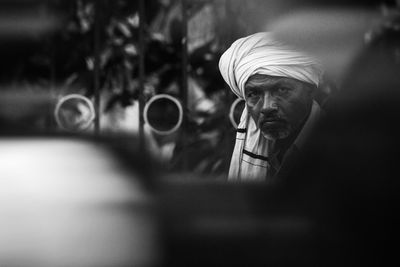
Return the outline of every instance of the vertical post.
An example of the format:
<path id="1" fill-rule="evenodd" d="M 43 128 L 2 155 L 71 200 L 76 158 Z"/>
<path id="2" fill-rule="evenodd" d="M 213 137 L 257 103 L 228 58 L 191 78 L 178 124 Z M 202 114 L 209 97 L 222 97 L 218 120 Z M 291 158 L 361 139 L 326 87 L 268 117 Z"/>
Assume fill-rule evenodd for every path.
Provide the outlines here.
<path id="1" fill-rule="evenodd" d="M 183 111 L 182 132 L 182 150 L 185 154 L 187 143 L 187 136 L 186 132 L 187 128 L 187 124 L 188 104 L 188 62 L 188 9 L 187 0 L 181 0 L 182 16 L 182 74 L 181 95 Z M 188 169 L 187 158 L 184 154 L 182 158 L 183 160 L 183 171 L 186 171 Z"/>
<path id="2" fill-rule="evenodd" d="M 50 73 L 50 92 L 49 94 L 52 99 L 55 99 L 56 92 L 55 88 L 56 78 L 56 62 L 55 58 L 56 52 L 56 48 L 53 44 L 50 49 L 51 56 Z M 53 112 L 54 106 L 51 105 L 49 108 L 49 118 L 48 125 L 50 132 L 54 131 L 56 128 Z M 52 34 L 51 39 L 55 38 Z"/>
<path id="3" fill-rule="evenodd" d="M 55 99 L 56 93 L 55 85 L 56 83 L 56 45 L 55 47 L 53 40 L 55 39 L 55 35 L 56 34 L 52 33 L 47 40 L 46 45 L 48 46 L 50 45 L 49 49 L 50 57 L 50 68 L 49 72 L 50 78 L 50 82 L 49 95 L 52 100 Z M 48 109 L 47 128 L 48 132 L 53 133 L 56 128 L 56 125 L 54 117 L 54 111 L 55 105 L 49 105 Z M 46 5 L 45 11 L 45 15 L 46 17 L 50 16 L 49 8 L 51 12 L 52 11 L 54 10 L 52 4 L 51 0 L 47 0 Z"/>
<path id="4" fill-rule="evenodd" d="M 234 18 L 234 15 L 232 11 L 232 0 L 225 0 L 225 15 L 223 29 L 229 29 L 225 36 L 224 50 L 234 41 L 235 34 L 232 30 L 236 27 L 227 27 L 230 23 L 229 19 Z M 225 148 L 225 159 L 228 164 L 228 168 L 233 150 L 232 144 L 236 143 L 235 142 L 236 134 L 236 129 L 233 129 L 228 117 L 226 117 L 226 132 L 227 130 L 226 136 L 229 138 L 224 138 L 225 142 L 224 146 Z M 233 102 L 236 97 L 231 91 L 228 85 L 224 82 L 226 102 L 228 104 L 226 107 L 226 114 L 229 114 L 230 110 L 230 106 Z"/>
<path id="5" fill-rule="evenodd" d="M 101 16 L 100 14 L 101 10 L 101 6 L 102 0 L 98 0 L 94 2 L 95 11 L 94 32 L 94 78 L 94 102 L 95 114 L 94 127 L 95 135 L 100 135 L 100 38 Z"/>
<path id="6" fill-rule="evenodd" d="M 139 0 L 139 100 L 139 147 L 142 152 L 145 148 L 144 124 L 144 116 L 143 114 L 145 102 L 144 95 L 145 71 L 145 4 L 144 0 Z"/>

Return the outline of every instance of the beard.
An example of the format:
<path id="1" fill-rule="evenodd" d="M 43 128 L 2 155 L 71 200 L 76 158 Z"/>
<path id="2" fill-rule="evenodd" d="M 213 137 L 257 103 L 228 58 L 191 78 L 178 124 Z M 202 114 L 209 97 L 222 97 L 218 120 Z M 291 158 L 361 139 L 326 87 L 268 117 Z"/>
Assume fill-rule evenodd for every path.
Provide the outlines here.
<path id="1" fill-rule="evenodd" d="M 292 131 L 290 126 L 287 122 L 281 121 L 277 122 L 265 122 L 260 125 L 260 130 L 264 138 L 271 141 L 275 141 L 280 139 L 284 139 L 288 137 Z"/>

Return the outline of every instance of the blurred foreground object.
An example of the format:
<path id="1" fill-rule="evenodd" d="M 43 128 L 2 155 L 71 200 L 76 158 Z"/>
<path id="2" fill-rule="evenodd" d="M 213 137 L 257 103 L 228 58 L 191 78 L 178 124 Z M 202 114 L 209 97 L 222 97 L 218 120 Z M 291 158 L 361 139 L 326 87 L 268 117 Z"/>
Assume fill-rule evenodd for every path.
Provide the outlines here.
<path id="1" fill-rule="evenodd" d="M 387 27 L 387 23 L 378 31 L 352 64 L 344 80 L 341 90 L 328 106 L 326 118 L 312 136 L 307 155 L 294 170 L 287 183 L 290 193 L 307 206 L 310 217 L 314 218 L 319 228 L 319 248 L 320 266 L 356 266 L 371 265 L 376 266 L 399 265 L 398 251 L 399 247 L 398 242 L 400 235 L 398 213 L 400 202 L 399 192 L 400 188 L 398 158 L 400 129 L 398 125 L 400 118 L 400 58 L 399 54 L 400 44 L 400 29 L 398 18 L 390 22 L 393 27 Z"/>
<path id="2" fill-rule="evenodd" d="M 226 183 L 222 180 L 218 182 L 213 179 L 196 179 L 192 174 L 190 183 L 185 175 L 177 179 L 170 179 L 168 183 L 164 183 L 160 202 L 165 241 L 165 261 L 168 266 L 289 266 L 315 266 L 318 249 L 316 245 L 317 229 L 314 223 L 303 211 L 301 202 L 294 202 L 291 195 L 263 183 Z"/>
<path id="3" fill-rule="evenodd" d="M 143 181 L 150 179 L 142 170 L 151 167 L 140 162 L 140 158 L 130 157 L 118 151 L 117 147 L 103 142 L 62 138 L 1 138 L 0 143 L 0 216 L 0 266 L 94 266 L 154 266 L 159 259 L 153 198 L 146 188 Z M 120 156 L 131 163 L 131 169 L 121 164 Z M 121 142 L 119 146 L 129 146 L 130 142 Z"/>
<path id="4" fill-rule="evenodd" d="M 283 12 L 276 16 L 271 20 L 267 26 L 268 30 L 275 32 L 280 39 L 285 42 L 293 45 L 311 54 L 320 59 L 330 77 L 341 84 L 351 64 L 364 47 L 368 32 L 372 29 L 376 28 L 383 19 L 384 14 L 381 11 L 386 2 L 394 2 L 392 1 L 381 1 L 377 0 L 365 1 L 325 1 L 303 0 L 296 4 L 292 1 L 290 1 L 293 5 L 289 12 Z M 284 1 L 278 6 L 283 6 Z"/>

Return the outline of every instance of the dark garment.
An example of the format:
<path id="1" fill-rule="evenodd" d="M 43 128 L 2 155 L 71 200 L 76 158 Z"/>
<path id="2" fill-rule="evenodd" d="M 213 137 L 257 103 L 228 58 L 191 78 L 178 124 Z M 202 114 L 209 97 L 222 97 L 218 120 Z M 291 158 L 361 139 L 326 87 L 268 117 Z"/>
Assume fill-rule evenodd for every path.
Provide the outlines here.
<path id="1" fill-rule="evenodd" d="M 276 181 L 280 179 L 284 179 L 288 174 L 290 174 L 293 167 L 301 158 L 301 154 L 300 150 L 295 146 L 297 145 L 292 145 L 286 152 L 280 164 L 278 157 L 271 157 L 270 160 L 270 167 L 268 170 L 267 175 L 267 179 L 271 177 L 273 181 Z"/>

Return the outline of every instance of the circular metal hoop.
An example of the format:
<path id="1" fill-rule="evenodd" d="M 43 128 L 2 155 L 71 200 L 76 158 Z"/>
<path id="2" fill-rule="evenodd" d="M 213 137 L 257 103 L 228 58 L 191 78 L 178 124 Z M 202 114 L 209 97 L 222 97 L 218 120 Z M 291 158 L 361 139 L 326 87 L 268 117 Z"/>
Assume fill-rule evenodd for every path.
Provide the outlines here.
<path id="1" fill-rule="evenodd" d="M 91 124 L 96 116 L 94 107 L 92 102 L 86 97 L 82 95 L 76 94 L 70 94 L 63 97 L 58 101 L 54 111 L 55 120 L 56 120 L 58 126 L 64 130 L 72 132 L 79 132 L 87 129 Z M 85 102 L 89 108 L 89 109 L 91 116 L 88 121 L 83 124 L 83 126 L 81 126 L 79 130 L 75 131 L 72 130 L 67 127 L 64 126 L 59 116 L 60 109 L 65 102 L 70 100 L 72 99 L 77 99 L 81 100 Z"/>
<path id="2" fill-rule="evenodd" d="M 182 123 L 183 115 L 183 109 L 181 104 L 178 99 L 169 95 L 165 94 L 160 94 L 152 97 L 145 105 L 143 114 L 145 123 L 147 124 L 152 131 L 160 135 L 168 135 L 174 132 L 179 128 Z M 156 101 L 160 99 L 167 99 L 174 103 L 177 106 L 179 114 L 178 121 L 171 129 L 167 130 L 159 130 L 155 128 L 150 124 L 148 116 L 148 113 L 150 106 Z"/>
<path id="3" fill-rule="evenodd" d="M 241 102 L 245 100 L 238 98 L 232 103 L 232 104 L 230 108 L 229 117 L 231 123 L 236 130 L 238 126 L 238 125 L 235 120 L 234 117 L 234 112 L 236 108 L 236 106 Z"/>

